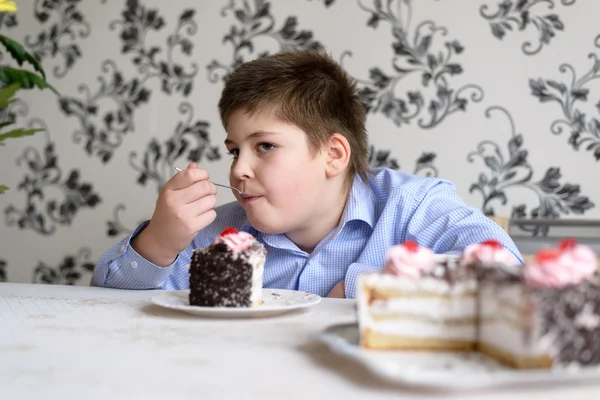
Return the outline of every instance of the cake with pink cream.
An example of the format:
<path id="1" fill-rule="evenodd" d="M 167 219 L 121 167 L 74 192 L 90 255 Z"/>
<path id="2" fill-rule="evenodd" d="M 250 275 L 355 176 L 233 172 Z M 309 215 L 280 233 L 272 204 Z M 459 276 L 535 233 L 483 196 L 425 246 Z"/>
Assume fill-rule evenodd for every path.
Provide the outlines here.
<path id="1" fill-rule="evenodd" d="M 501 267 L 483 269 L 479 279 L 479 328 L 478 349 L 483 353 L 513 367 L 521 369 L 565 367 L 574 367 L 600 364 L 600 281 L 597 273 L 598 263 L 596 254 L 587 246 L 578 244 L 573 240 L 564 240 L 558 247 L 540 250 L 532 260 L 519 269 Z"/>
<path id="2" fill-rule="evenodd" d="M 469 351 L 474 348 L 476 331 L 475 320 L 477 294 L 475 277 L 468 267 L 460 263 L 460 257 L 436 255 L 430 250 L 419 246 L 416 242 L 409 241 L 389 249 L 383 271 L 360 275 L 357 286 L 357 303 L 358 317 L 362 346 L 373 349 L 452 350 Z"/>
<path id="3" fill-rule="evenodd" d="M 190 286 L 189 301 L 190 305 L 209 307 L 256 307 L 262 303 L 262 289 L 264 266 L 266 259 L 266 250 L 263 244 L 257 241 L 250 233 L 239 231 L 232 227 L 224 229 L 211 245 L 195 250 L 192 254 L 189 270 L 190 274 L 189 279 Z"/>
<path id="4" fill-rule="evenodd" d="M 517 265 L 518 261 L 514 255 L 498 242 L 493 240 L 490 240 L 470 245 L 465 248 L 462 254 L 461 263 L 465 265 L 473 265 L 478 264 L 482 266 L 492 266 L 513 267 Z"/>
<path id="5" fill-rule="evenodd" d="M 410 242 L 390 248 L 384 268 L 379 272 L 362 275 L 359 279 L 357 295 L 360 336 L 362 346 L 373 349 L 478 351 L 509 366 L 520 369 L 573 367 L 600 364 L 600 282 L 597 271 L 597 257 L 591 249 L 572 240 L 565 240 L 556 248 L 540 250 L 530 262 L 521 266 L 514 255 L 497 242 L 489 241 L 469 246 L 458 257 L 433 255 L 431 251 Z"/>

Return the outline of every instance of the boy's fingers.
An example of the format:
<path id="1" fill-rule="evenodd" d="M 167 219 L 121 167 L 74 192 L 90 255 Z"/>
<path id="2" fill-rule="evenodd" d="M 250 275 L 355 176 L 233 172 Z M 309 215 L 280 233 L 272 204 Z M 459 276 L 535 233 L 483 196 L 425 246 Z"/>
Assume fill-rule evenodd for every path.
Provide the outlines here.
<path id="1" fill-rule="evenodd" d="M 189 168 L 188 168 L 179 172 L 172 177 L 167 184 L 171 190 L 175 190 L 187 188 L 197 182 L 208 179 L 208 171 L 203 168 Z"/>
<path id="2" fill-rule="evenodd" d="M 213 195 L 217 193 L 216 186 L 207 180 L 201 180 L 185 188 L 178 191 L 178 195 L 180 195 L 180 198 L 183 203 L 188 204 L 194 202 L 199 199 L 203 198 L 209 195 Z"/>

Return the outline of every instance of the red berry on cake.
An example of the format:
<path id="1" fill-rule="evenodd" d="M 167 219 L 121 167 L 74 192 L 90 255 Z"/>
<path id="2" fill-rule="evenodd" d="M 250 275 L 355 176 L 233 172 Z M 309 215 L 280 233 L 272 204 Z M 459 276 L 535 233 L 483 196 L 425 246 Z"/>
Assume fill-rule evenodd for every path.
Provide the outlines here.
<path id="1" fill-rule="evenodd" d="M 411 240 L 404 242 L 403 246 L 408 250 L 411 252 L 415 253 L 418 251 L 419 247 L 418 243 L 414 241 L 409 241 Z"/>
<path id="2" fill-rule="evenodd" d="M 415 241 L 407 241 L 400 245 L 393 246 L 388 250 L 386 264 L 384 269 L 391 274 L 413 278 L 419 278 L 424 273 L 431 271 L 436 265 L 436 260 L 433 252 L 429 249 L 419 246 Z"/>
<path id="3" fill-rule="evenodd" d="M 219 236 L 223 237 L 224 236 L 230 234 L 234 234 L 238 233 L 238 230 L 236 228 L 232 227 L 227 227 L 221 232 Z"/>
<path id="4" fill-rule="evenodd" d="M 559 244 L 559 248 L 561 251 L 564 250 L 569 250 L 573 249 L 577 246 L 577 242 L 576 239 L 570 238 L 569 239 L 565 239 L 560 242 Z"/>
<path id="5" fill-rule="evenodd" d="M 487 240 L 483 242 L 482 241 L 482 245 L 487 246 L 489 246 L 496 249 L 499 249 L 503 247 L 502 244 L 497 241 L 493 240 Z"/>
<path id="6" fill-rule="evenodd" d="M 535 256 L 535 260 L 539 262 L 548 262 L 555 261 L 559 258 L 561 253 L 558 250 L 554 249 L 542 249 L 537 252 Z"/>
<path id="7" fill-rule="evenodd" d="M 464 249 L 461 260 L 461 264 L 466 265 L 487 265 L 498 264 L 508 266 L 515 266 L 519 264 L 518 259 L 507 249 L 500 243 L 494 240 L 486 240 L 481 243 L 471 244 Z"/>
<path id="8" fill-rule="evenodd" d="M 539 250 L 532 261 L 526 266 L 525 273 L 526 280 L 531 286 L 548 287 L 563 287 L 578 284 L 585 280 L 593 277 L 596 273 L 598 266 L 597 256 L 589 246 L 579 245 L 575 239 L 567 239 L 560 242 L 557 248 L 551 248 Z"/>

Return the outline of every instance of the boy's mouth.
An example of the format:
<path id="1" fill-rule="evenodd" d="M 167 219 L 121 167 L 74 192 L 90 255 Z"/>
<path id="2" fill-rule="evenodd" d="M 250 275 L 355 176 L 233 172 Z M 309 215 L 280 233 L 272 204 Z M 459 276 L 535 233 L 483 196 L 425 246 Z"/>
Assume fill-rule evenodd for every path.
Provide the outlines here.
<path id="1" fill-rule="evenodd" d="M 244 194 L 244 198 L 242 200 L 245 202 L 252 202 L 258 199 L 263 196 L 254 196 L 246 194 Z"/>

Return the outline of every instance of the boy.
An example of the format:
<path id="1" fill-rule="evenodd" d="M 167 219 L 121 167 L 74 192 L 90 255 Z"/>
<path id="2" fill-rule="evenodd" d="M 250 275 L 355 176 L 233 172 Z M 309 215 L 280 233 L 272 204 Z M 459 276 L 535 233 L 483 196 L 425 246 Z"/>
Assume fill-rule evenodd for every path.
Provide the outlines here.
<path id="1" fill-rule="evenodd" d="M 468 207 L 458 196 L 450 182 L 441 179 L 416 177 L 389 169 L 369 170 L 365 111 L 358 96 L 355 83 L 338 64 L 324 53 L 315 51 L 298 51 L 277 54 L 243 64 L 228 77 L 219 102 L 220 117 L 227 135 L 225 144 L 231 156 L 230 185 L 241 190 L 248 198 L 235 194 L 237 201 L 214 208 L 216 188 L 210 181 L 207 171 L 192 163 L 168 181 L 160 191 L 152 218 L 104 254 L 94 270 L 92 285 L 117 288 L 178 290 L 188 288 L 188 265 L 193 249 L 209 245 L 224 228 L 231 226 L 251 233 L 266 246 L 268 252 L 263 287 L 308 291 L 322 296 L 354 298 L 356 291 L 356 279 L 359 274 L 380 269 L 383 265 L 388 247 L 412 239 L 438 253 L 458 253 L 469 244 L 494 239 L 501 243 L 522 263 L 520 254 L 506 232 L 476 209 Z"/>

